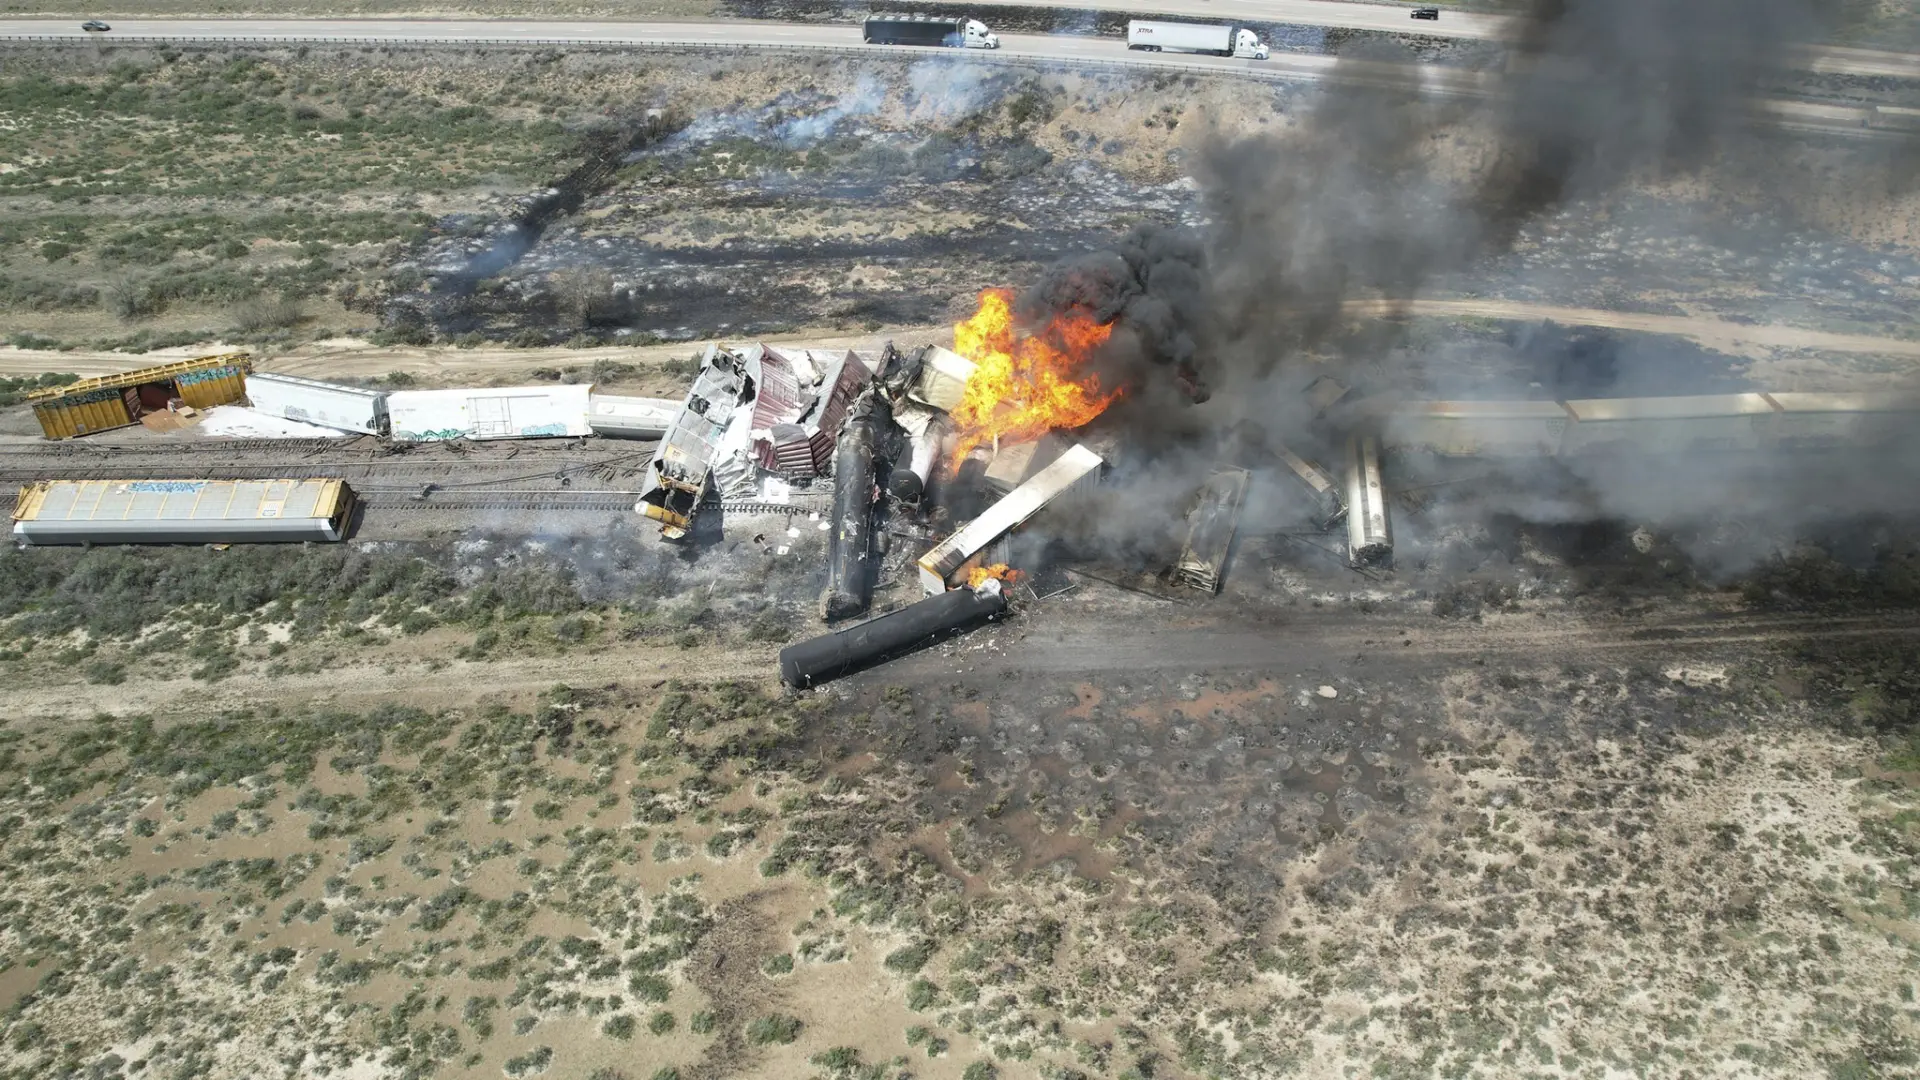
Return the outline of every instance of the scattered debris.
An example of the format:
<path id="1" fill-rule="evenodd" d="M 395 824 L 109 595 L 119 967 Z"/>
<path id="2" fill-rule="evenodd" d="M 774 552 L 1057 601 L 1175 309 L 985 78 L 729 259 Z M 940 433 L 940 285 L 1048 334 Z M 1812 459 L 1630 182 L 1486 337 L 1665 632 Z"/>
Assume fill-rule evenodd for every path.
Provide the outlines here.
<path id="1" fill-rule="evenodd" d="M 215 438 L 303 439 L 351 437 L 351 432 L 332 426 L 321 426 L 290 419 L 238 405 L 230 405 L 208 409 L 190 430 L 197 436 Z"/>

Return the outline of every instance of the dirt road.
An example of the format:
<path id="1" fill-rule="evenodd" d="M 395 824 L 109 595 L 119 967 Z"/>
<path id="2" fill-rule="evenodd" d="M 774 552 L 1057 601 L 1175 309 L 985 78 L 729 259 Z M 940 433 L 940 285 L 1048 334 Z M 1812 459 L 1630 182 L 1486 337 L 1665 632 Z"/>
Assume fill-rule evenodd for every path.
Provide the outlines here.
<path id="1" fill-rule="evenodd" d="M 1428 616 L 1315 609 L 1284 623 L 1194 618 L 1161 621 L 1088 615 L 1064 606 L 1043 607 L 1026 619 L 973 634 L 854 677 L 848 684 L 998 684 L 1016 676 L 1062 684 L 1130 673 L 1145 681 L 1200 672 L 1251 671 L 1282 674 L 1337 667 L 1358 680 L 1469 664 L 1482 660 L 1526 667 L 1565 662 L 1660 664 L 1784 647 L 1812 640 L 1920 638 L 1920 614 L 1852 616 L 1772 615 L 1690 606 L 1642 619 L 1507 615 L 1480 624 L 1442 621 Z M 539 692 L 559 683 L 577 686 L 656 683 L 668 678 L 774 680 L 777 646 L 709 646 L 690 651 L 670 646 L 622 645 L 556 657 L 513 657 L 434 668 L 418 660 L 435 642 L 425 639 L 381 656 L 393 670 L 369 658 L 310 675 L 244 673 L 217 686 L 223 704 L 326 700 L 346 704 L 384 700 L 403 687 L 408 701 L 460 708 L 485 699 Z M 120 686 L 31 682 L 18 687 L 12 704 L 21 715 L 84 716 L 96 713 L 203 711 L 209 686 L 180 677 Z M 819 629 L 810 624 L 797 629 L 803 636 Z"/>
<path id="2" fill-rule="evenodd" d="M 1471 299 L 1423 299 L 1410 301 L 1377 300 L 1349 302 L 1345 310 L 1354 315 L 1418 315 L 1442 317 L 1474 317 L 1507 320 L 1550 320 L 1560 324 L 1591 326 L 1683 337 L 1725 352 L 1749 353 L 1756 349 L 1789 349 L 1920 358 L 1920 340 L 1837 333 L 1776 324 L 1747 324 L 1706 317 L 1645 314 L 1507 301 Z"/>
<path id="3" fill-rule="evenodd" d="M 1920 358 L 1920 340 L 1834 333 L 1776 324 L 1745 324 L 1706 317 L 1657 315 L 1482 299 L 1423 299 L 1410 301 L 1356 301 L 1346 306 L 1353 316 L 1406 315 L 1534 320 L 1680 336 L 1719 350 L 1750 355 L 1776 349 Z M 340 339 L 305 346 L 260 360 L 260 369 L 319 378 L 367 378 L 402 371 L 431 384 L 476 377 L 488 380 L 518 378 L 537 368 L 589 367 L 601 359 L 644 367 L 694 355 L 704 348 L 704 342 L 582 349 L 489 347 L 481 348 L 378 346 L 354 339 Z M 0 376 L 59 371 L 85 376 L 108 374 L 241 346 L 214 344 L 136 354 L 93 352 L 59 352 L 0 348 Z M 873 352 L 889 339 L 904 346 L 950 339 L 950 328 L 936 325 L 896 328 L 854 335 L 830 329 L 796 332 L 766 339 L 768 343 Z"/>
<path id="4" fill-rule="evenodd" d="M 1481 623 L 1443 621 L 1430 616 L 1370 615 L 1316 608 L 1281 624 L 1142 618 L 1076 621 L 1043 611 L 1030 621 L 967 637 L 863 676 L 882 681 L 995 682 L 1013 674 L 1065 679 L 1133 673 L 1144 679 L 1206 671 L 1283 672 L 1337 666 L 1354 673 L 1387 674 L 1406 662 L 1456 664 L 1495 659 L 1524 666 L 1582 660 L 1596 663 L 1666 662 L 1677 657 L 1698 658 L 1732 648 L 1747 652 L 1817 640 L 1920 637 L 1920 616 L 1888 615 L 1837 617 L 1756 614 L 1733 609 L 1686 607 L 1645 619 L 1581 618 L 1562 612 L 1498 616 Z"/>

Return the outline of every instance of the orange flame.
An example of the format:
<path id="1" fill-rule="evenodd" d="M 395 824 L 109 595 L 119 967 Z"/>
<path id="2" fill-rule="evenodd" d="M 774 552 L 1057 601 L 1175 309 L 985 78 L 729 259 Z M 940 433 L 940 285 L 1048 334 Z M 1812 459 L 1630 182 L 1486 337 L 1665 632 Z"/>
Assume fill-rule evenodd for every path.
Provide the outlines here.
<path id="1" fill-rule="evenodd" d="M 1018 443 L 1036 439 L 1050 430 L 1077 428 L 1098 416 L 1120 395 L 1120 391 L 1102 392 L 1097 376 L 1084 370 L 1094 350 L 1107 341 L 1112 329 L 1077 310 L 1056 315 L 1040 333 L 1015 340 L 1011 310 L 1011 289 L 983 290 L 975 315 L 956 326 L 954 351 L 977 364 L 965 387 L 962 403 L 951 414 L 961 433 L 953 461 L 956 469 L 973 449 L 990 440 Z"/>
<path id="2" fill-rule="evenodd" d="M 976 589 L 989 579 L 997 579 L 1009 583 L 1017 582 L 1021 573 L 1011 568 L 1008 564 L 1001 563 L 976 567 L 968 571 L 966 584 L 969 589 Z"/>

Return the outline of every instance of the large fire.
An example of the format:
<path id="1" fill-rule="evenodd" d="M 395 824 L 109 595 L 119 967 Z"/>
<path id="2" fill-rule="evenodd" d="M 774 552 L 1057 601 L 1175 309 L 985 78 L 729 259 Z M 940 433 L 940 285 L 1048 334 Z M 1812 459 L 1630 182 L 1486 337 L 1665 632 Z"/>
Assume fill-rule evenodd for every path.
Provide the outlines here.
<path id="1" fill-rule="evenodd" d="M 972 450 L 985 442 L 1028 442 L 1051 430 L 1078 428 L 1101 414 L 1120 395 L 1120 390 L 1102 391 L 1097 376 L 1085 369 L 1095 349 L 1107 341 L 1112 329 L 1076 310 L 1057 315 L 1040 333 L 1015 339 L 1009 289 L 988 289 L 981 293 L 976 314 L 956 326 L 954 351 L 977 364 L 965 388 L 963 401 L 951 414 L 960 431 L 959 442 L 953 459 L 956 469 Z"/>
<path id="2" fill-rule="evenodd" d="M 966 581 L 968 589 L 977 589 L 987 581 L 996 579 L 1008 583 L 1014 583 L 1020 579 L 1020 572 L 1003 563 L 975 567 L 969 570 Z"/>

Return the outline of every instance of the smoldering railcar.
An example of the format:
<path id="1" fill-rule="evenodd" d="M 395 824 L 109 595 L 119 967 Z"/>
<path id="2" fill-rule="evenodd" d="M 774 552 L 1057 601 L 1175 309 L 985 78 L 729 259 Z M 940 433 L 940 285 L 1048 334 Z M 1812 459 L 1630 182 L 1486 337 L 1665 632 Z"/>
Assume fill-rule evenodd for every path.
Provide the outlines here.
<path id="1" fill-rule="evenodd" d="M 1394 451 L 1443 457 L 1498 456 L 1550 456 L 1558 454 L 1574 416 L 1560 402 L 1519 400 L 1515 401 L 1445 401 L 1400 403 L 1387 412 L 1379 426 L 1385 439 Z"/>
<path id="2" fill-rule="evenodd" d="M 1350 563 L 1357 567 L 1391 565 L 1392 543 L 1388 511 L 1385 503 L 1386 491 L 1382 478 L 1379 440 L 1370 434 L 1349 439 L 1345 481 L 1348 513 L 1347 520 Z"/>
<path id="3" fill-rule="evenodd" d="M 1234 467 L 1216 470 L 1201 488 L 1189 518 L 1188 536 L 1175 569 L 1176 577 L 1184 584 L 1211 594 L 1219 591 L 1251 475 L 1247 469 Z"/>
<path id="4" fill-rule="evenodd" d="M 1756 451 L 1767 445 L 1777 410 L 1763 393 L 1572 400 L 1562 403 L 1574 422 L 1565 431 L 1559 452 L 1566 456 L 1599 454 L 1676 455 L 1703 452 Z"/>

